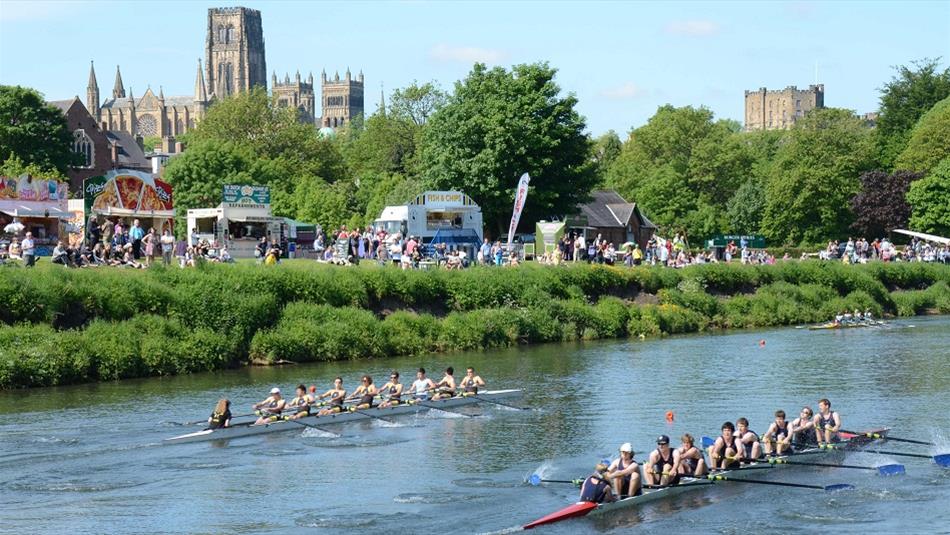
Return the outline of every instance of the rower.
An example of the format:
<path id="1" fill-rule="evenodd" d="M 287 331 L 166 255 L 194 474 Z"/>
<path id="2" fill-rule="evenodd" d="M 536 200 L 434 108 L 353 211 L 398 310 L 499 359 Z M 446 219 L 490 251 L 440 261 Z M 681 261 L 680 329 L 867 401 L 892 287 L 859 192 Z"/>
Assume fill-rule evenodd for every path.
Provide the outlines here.
<path id="1" fill-rule="evenodd" d="M 791 444 L 794 449 L 804 449 L 816 445 L 818 441 L 813 418 L 813 412 L 811 408 L 807 406 L 800 411 L 800 416 L 791 422 L 789 431 L 791 438 Z"/>
<path id="2" fill-rule="evenodd" d="M 462 378 L 459 384 L 463 391 L 462 396 L 472 396 L 477 395 L 478 387 L 485 387 L 485 382 L 480 376 L 476 375 L 473 367 L 468 367 L 466 370 L 466 376 Z"/>
<path id="3" fill-rule="evenodd" d="M 269 397 L 262 401 L 253 405 L 252 408 L 259 417 L 253 425 L 258 425 L 270 423 L 279 419 L 281 413 L 285 406 L 286 402 L 282 399 L 280 389 L 276 387 L 271 389 Z"/>
<path id="4" fill-rule="evenodd" d="M 707 471 L 706 463 L 701 450 L 694 445 L 694 439 L 688 432 L 681 437 L 681 446 L 674 451 L 674 468 L 673 472 L 679 476 L 700 477 L 704 476 Z"/>
<path id="5" fill-rule="evenodd" d="M 435 389 L 435 385 L 431 379 L 427 378 L 425 369 L 420 367 L 417 372 L 416 379 L 411 386 L 410 392 L 413 396 L 414 400 L 418 400 L 423 401 L 428 399 L 430 391 Z"/>
<path id="6" fill-rule="evenodd" d="M 869 322 L 874 320 L 874 317 L 872 312 L 869 308 L 865 310 L 864 316 L 864 320 Z"/>
<path id="7" fill-rule="evenodd" d="M 708 452 L 712 465 L 712 470 L 724 470 L 740 467 L 737 458 L 735 427 L 732 422 L 726 421 L 721 428 L 721 436 L 717 438 L 713 445 L 709 447 Z"/>
<path id="8" fill-rule="evenodd" d="M 594 473 L 584 480 L 581 486 L 580 496 L 579 500 L 583 502 L 599 503 L 612 502 L 617 501 L 606 478 L 605 473 L 608 467 L 603 463 L 598 463 L 595 467 Z"/>
<path id="9" fill-rule="evenodd" d="M 387 394 L 387 399 L 378 405 L 380 409 L 395 407 L 401 404 L 401 396 L 403 391 L 404 385 L 399 382 L 399 372 L 394 370 L 391 374 L 389 382 L 383 385 L 379 392 Z"/>
<path id="10" fill-rule="evenodd" d="M 853 316 L 850 312 L 844 311 L 843 316 L 842 322 L 844 323 L 848 323 L 848 324 L 852 323 Z"/>
<path id="11" fill-rule="evenodd" d="M 828 399 L 824 398 L 818 401 L 819 411 L 813 419 L 817 435 L 819 447 L 823 443 L 832 443 L 837 441 L 839 431 L 841 427 L 841 420 L 840 415 L 836 412 L 831 410 L 831 403 Z"/>
<path id="12" fill-rule="evenodd" d="M 349 400 L 358 400 L 356 405 L 350 407 L 350 411 L 369 409 L 373 407 L 373 401 L 377 393 L 377 389 L 373 384 L 372 378 L 365 374 L 361 379 L 361 385 L 355 389 Z"/>
<path id="13" fill-rule="evenodd" d="M 285 417 L 287 419 L 298 419 L 303 417 L 310 416 L 310 409 L 315 400 L 307 392 L 305 385 L 299 384 L 296 388 L 296 395 L 287 406 L 288 409 L 293 409 L 295 413 Z"/>
<path id="14" fill-rule="evenodd" d="M 659 485 L 664 486 L 675 485 L 678 481 L 678 474 L 674 472 L 675 458 L 674 452 L 669 445 L 670 438 L 666 435 L 660 435 L 656 440 L 657 448 L 650 454 L 647 465 L 649 469 L 645 471 L 645 480 L 648 485 Z"/>
<path id="15" fill-rule="evenodd" d="M 790 435 L 788 422 L 786 420 L 786 415 L 784 411 L 780 409 L 775 412 L 775 419 L 770 425 L 763 438 L 765 454 L 769 456 L 782 455 L 789 448 L 791 435 Z"/>
<path id="16" fill-rule="evenodd" d="M 213 429 L 226 428 L 230 426 L 230 421 L 232 417 L 230 410 L 230 401 L 226 399 L 220 399 L 217 403 L 211 415 L 208 420 L 209 429 Z"/>
<path id="17" fill-rule="evenodd" d="M 451 366 L 446 368 L 444 375 L 441 381 L 435 384 L 436 394 L 431 398 L 434 400 L 445 399 L 455 397 L 457 385 L 453 375 L 455 370 Z"/>
<path id="18" fill-rule="evenodd" d="M 640 469 L 638 464 L 634 459 L 634 452 L 631 443 L 624 443 L 619 447 L 620 458 L 612 462 L 607 469 L 604 477 L 611 481 L 615 494 L 621 498 L 639 495 L 641 491 Z"/>
<path id="19" fill-rule="evenodd" d="M 329 398 L 329 406 L 319 411 L 318 416 L 325 416 L 341 412 L 343 409 L 343 403 L 346 396 L 346 391 L 343 387 L 343 379 L 339 376 L 334 379 L 334 387 L 316 397 L 321 400 Z"/>
<path id="20" fill-rule="evenodd" d="M 761 456 L 761 446 L 759 440 L 759 436 L 753 431 L 749 429 L 749 423 L 746 418 L 740 417 L 736 422 L 737 429 L 736 434 L 736 448 L 739 460 L 746 463 L 753 462 Z"/>
<path id="21" fill-rule="evenodd" d="M 864 320 L 863 315 L 860 310 L 856 308 L 855 310 L 854 308 L 853 316 L 855 323 L 860 323 Z"/>
<path id="22" fill-rule="evenodd" d="M 841 325 L 844 320 L 844 312 L 839 312 L 835 317 L 833 324 L 836 325 Z"/>

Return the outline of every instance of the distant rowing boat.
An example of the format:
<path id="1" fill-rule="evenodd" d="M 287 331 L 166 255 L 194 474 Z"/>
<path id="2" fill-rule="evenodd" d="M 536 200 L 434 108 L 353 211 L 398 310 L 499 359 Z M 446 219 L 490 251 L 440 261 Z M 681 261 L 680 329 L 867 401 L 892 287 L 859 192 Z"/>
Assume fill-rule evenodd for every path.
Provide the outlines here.
<path id="1" fill-rule="evenodd" d="M 886 324 L 885 322 L 873 320 L 871 321 L 864 321 L 857 323 L 828 323 L 819 325 L 809 326 L 808 330 L 819 330 L 842 329 L 876 326 L 882 326 Z"/>
<path id="2" fill-rule="evenodd" d="M 479 403 L 483 400 L 488 401 L 517 398 L 521 396 L 523 390 L 517 389 L 478 392 L 477 396 L 459 397 L 437 400 L 426 400 L 384 409 L 375 408 L 362 410 L 358 412 L 345 412 L 323 416 L 311 416 L 300 418 L 297 422 L 320 426 L 372 419 L 376 417 L 386 417 L 417 413 L 431 409 L 451 409 Z M 302 429 L 303 426 L 291 421 L 278 420 L 269 424 L 255 425 L 251 422 L 235 424 L 226 428 L 208 429 L 164 439 L 163 443 L 171 444 L 228 439 Z"/>
<path id="3" fill-rule="evenodd" d="M 599 516 L 618 510 L 677 495 L 687 491 L 717 484 L 714 480 L 703 478 L 683 477 L 677 485 L 651 489 L 645 489 L 641 495 L 627 498 L 608 503 L 578 502 L 524 525 L 522 529 L 528 529 L 569 519 L 585 516 Z M 846 440 L 834 449 L 812 448 L 776 458 L 781 459 L 821 456 L 823 462 L 840 464 L 846 450 L 858 450 L 876 440 L 865 435 L 839 433 Z M 796 466 L 787 464 L 770 464 L 766 458 L 758 462 L 749 464 L 738 469 L 713 472 L 717 476 L 727 477 L 750 471 L 757 471 L 768 466 L 781 467 Z M 882 429 L 870 433 L 885 437 L 889 429 Z"/>

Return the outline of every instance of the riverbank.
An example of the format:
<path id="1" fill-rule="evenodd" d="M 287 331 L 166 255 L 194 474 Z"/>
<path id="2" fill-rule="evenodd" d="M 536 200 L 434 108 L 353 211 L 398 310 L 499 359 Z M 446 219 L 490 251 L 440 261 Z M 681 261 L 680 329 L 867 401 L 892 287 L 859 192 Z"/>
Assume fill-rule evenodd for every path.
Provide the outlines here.
<path id="1" fill-rule="evenodd" d="M 633 269 L 585 265 L 554 267 L 531 265 L 514 268 L 479 268 L 456 272 L 440 271 L 421 272 L 372 267 L 342 268 L 299 261 L 272 267 L 253 265 L 205 265 L 195 269 L 106 270 L 65 270 L 48 264 L 37 269 L 2 269 L 0 278 L 0 388 L 5 389 L 187 373 L 260 363 L 323 361 L 470 350 L 566 340 L 656 336 L 706 330 L 822 322 L 843 309 L 870 308 L 876 316 L 950 312 L 950 266 L 920 263 L 851 265 L 810 261 L 761 266 L 714 264 L 678 269 L 641 267 Z"/>

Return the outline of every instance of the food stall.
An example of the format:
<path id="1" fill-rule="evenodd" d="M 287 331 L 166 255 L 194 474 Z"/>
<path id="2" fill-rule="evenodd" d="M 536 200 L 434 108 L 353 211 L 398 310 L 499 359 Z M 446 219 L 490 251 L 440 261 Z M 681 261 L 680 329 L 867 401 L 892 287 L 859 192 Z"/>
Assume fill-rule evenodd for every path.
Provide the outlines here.
<path id="1" fill-rule="evenodd" d="M 171 185 L 155 178 L 151 174 L 127 169 L 110 170 L 105 176 L 90 177 L 83 182 L 85 218 L 87 222 L 92 215 L 96 215 L 101 226 L 106 220 L 112 223 L 121 221 L 126 228 L 130 227 L 133 220 L 138 219 L 142 228 L 146 231 L 152 227 L 159 236 L 165 230 L 173 231 L 173 219 L 174 215 Z"/>
<path id="2" fill-rule="evenodd" d="M 72 217 L 67 208 L 67 183 L 54 179 L 44 179 L 25 174 L 18 177 L 0 177 L 0 230 L 11 224 L 18 223 L 24 227 L 15 234 L 21 240 L 27 231 L 32 233 L 37 255 L 49 255 L 59 239 L 65 239 L 65 222 Z M 5 235 L 0 238 L 5 246 L 12 235 Z"/>
<path id="3" fill-rule="evenodd" d="M 288 226 L 284 218 L 273 216 L 271 211 L 269 186 L 235 185 L 224 185 L 222 195 L 222 203 L 214 208 L 193 209 L 187 210 L 187 222 L 189 241 L 198 240 L 206 240 L 211 243 L 217 242 L 227 246 L 232 257 L 237 258 L 253 258 L 256 246 L 262 237 L 270 241 L 276 239 L 284 246 L 288 236 Z"/>

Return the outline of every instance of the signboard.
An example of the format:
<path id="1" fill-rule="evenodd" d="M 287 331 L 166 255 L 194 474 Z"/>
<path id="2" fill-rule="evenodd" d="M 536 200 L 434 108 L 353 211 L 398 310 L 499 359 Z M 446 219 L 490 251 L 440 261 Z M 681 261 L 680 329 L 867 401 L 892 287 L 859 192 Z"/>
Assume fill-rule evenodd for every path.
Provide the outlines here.
<path id="1" fill-rule="evenodd" d="M 519 222 L 526 198 L 528 186 L 530 181 L 530 177 L 528 173 L 524 173 L 521 177 L 517 186 L 513 209 L 512 217 L 510 223 L 507 241 L 507 248 L 511 249 L 511 244 Z"/>
<path id="2" fill-rule="evenodd" d="M 172 188 L 170 184 L 154 178 L 150 174 L 122 169 L 111 171 L 104 176 L 92 177 L 85 180 L 83 186 L 85 212 L 89 214 L 93 212 L 107 213 L 124 211 L 128 213 L 140 213 L 145 214 L 159 212 L 170 216 L 173 209 Z"/>
<path id="3" fill-rule="evenodd" d="M 234 185 L 223 185 L 223 202 L 226 207 L 236 207 L 267 208 L 270 204 L 270 192 L 268 186 Z"/>
<path id="4" fill-rule="evenodd" d="M 10 214 L 27 217 L 46 217 L 48 213 L 58 217 L 65 215 L 67 209 L 68 189 L 66 183 L 53 179 L 44 179 L 25 174 L 18 177 L 6 177 L 0 176 L 0 211 Z"/>
<path id="5" fill-rule="evenodd" d="M 726 247 L 731 241 L 738 247 L 743 247 L 743 243 L 746 248 L 760 249 L 765 248 L 766 244 L 764 236 L 760 235 L 740 235 L 716 235 L 705 243 L 707 248 L 720 247 Z"/>
<path id="6" fill-rule="evenodd" d="M 409 202 L 409 205 L 425 205 L 428 209 L 449 208 L 455 208 L 465 206 L 477 207 L 476 203 L 467 195 L 463 193 L 455 191 L 428 191 L 417 196 Z"/>

